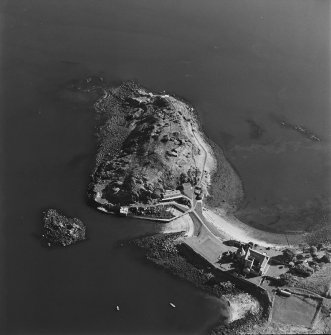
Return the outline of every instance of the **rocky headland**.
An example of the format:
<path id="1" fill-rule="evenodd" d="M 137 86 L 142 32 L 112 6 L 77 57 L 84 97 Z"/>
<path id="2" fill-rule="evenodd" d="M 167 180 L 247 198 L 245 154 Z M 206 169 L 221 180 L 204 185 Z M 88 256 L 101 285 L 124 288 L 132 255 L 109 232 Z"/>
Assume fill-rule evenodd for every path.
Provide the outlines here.
<path id="1" fill-rule="evenodd" d="M 86 227 L 82 221 L 77 218 L 70 218 L 65 216 L 55 209 L 48 209 L 44 214 L 43 218 L 43 222 L 42 237 L 46 243 L 50 246 L 54 245 L 63 246 L 67 246 L 86 239 Z"/>
<path id="2" fill-rule="evenodd" d="M 228 207 L 235 209 L 241 201 L 243 195 L 241 182 L 219 148 L 215 154 L 209 142 L 200 132 L 198 120 L 193 108 L 183 101 L 171 95 L 153 93 L 132 82 L 127 82 L 116 88 L 104 88 L 103 96 L 96 102 L 94 107 L 101 119 L 99 133 L 99 147 L 95 168 L 89 190 L 90 199 L 101 209 L 112 211 L 121 206 L 129 206 L 135 204 L 154 204 L 159 201 L 167 190 L 180 190 L 185 183 L 194 186 L 198 185 L 203 195 Z"/>
<path id="3" fill-rule="evenodd" d="M 264 323 L 270 321 L 274 288 L 265 278 L 277 279 L 293 266 L 285 261 L 269 262 L 271 258 L 277 260 L 282 254 L 282 249 L 291 244 L 297 247 L 303 236 L 295 235 L 291 239 L 286 235 L 261 231 L 253 228 L 237 219 L 234 214 L 242 201 L 244 194 L 241 179 L 225 157 L 223 151 L 203 134 L 197 115 L 192 106 L 173 95 L 152 92 L 132 82 L 127 82 L 117 87 L 107 87 L 103 81 L 90 80 L 76 85 L 74 89 L 88 94 L 97 92 L 101 94 L 93 106 L 99 120 L 98 138 L 99 143 L 95 166 L 88 189 L 89 202 L 103 212 L 154 221 L 162 234 L 136 240 L 134 244 L 146 250 L 147 259 L 176 275 L 187 280 L 212 295 L 229 300 L 229 325 L 219 325 L 214 328 L 213 334 L 230 333 L 264 333 Z M 253 138 L 261 136 L 263 129 L 249 119 Z M 175 233 L 175 235 L 164 235 L 164 233 Z M 301 255 L 310 260 L 309 255 Z"/>

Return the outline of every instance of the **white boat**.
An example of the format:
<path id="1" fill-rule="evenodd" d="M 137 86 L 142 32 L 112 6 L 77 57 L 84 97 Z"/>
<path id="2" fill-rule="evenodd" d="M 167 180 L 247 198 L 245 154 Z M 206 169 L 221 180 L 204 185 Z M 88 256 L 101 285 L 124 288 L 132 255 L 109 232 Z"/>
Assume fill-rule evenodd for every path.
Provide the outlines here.
<path id="1" fill-rule="evenodd" d="M 116 309 L 118 312 L 120 309 L 120 308 L 117 304 Z"/>
<path id="2" fill-rule="evenodd" d="M 170 302 L 170 306 L 174 308 L 176 307 L 175 304 L 174 304 Z"/>

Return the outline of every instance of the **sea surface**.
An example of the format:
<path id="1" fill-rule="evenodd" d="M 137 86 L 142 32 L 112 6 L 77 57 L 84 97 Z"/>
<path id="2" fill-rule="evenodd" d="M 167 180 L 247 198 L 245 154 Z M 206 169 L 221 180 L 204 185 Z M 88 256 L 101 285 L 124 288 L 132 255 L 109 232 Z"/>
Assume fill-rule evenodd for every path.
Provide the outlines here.
<path id="1" fill-rule="evenodd" d="M 140 254 L 118 246 L 118 241 L 157 231 L 156 224 L 104 215 L 87 206 L 85 193 L 96 152 L 95 129 L 95 116 L 84 97 L 67 94 L 64 83 L 94 74 L 102 76 L 111 84 L 118 84 L 124 80 L 135 79 L 148 88 L 173 92 L 191 102 L 200 114 L 205 132 L 222 148 L 244 182 L 246 197 L 238 216 L 253 225 L 268 230 L 305 230 L 312 224 L 311 215 L 321 213 L 330 203 L 330 14 L 330 2 L 322 0 L 206 0 L 94 0 L 2 0 L 0 4 L 1 44 L 1 107 L 0 111 L 1 143 L 1 216 L 0 330 L 5 334 L 204 334 L 223 314 L 223 306 L 215 299 L 207 296 L 188 284 L 143 261 Z M 87 224 L 89 240 L 71 247 L 50 249 L 42 247 L 39 238 L 43 210 L 55 207 L 70 216 L 77 216 Z M 282 120 L 295 124 L 301 124 L 322 139 L 314 143 L 297 132 L 279 126 Z M 176 303 L 176 310 L 170 307 L 169 302 Z M 120 306 L 120 312 L 115 311 L 116 304 Z"/>

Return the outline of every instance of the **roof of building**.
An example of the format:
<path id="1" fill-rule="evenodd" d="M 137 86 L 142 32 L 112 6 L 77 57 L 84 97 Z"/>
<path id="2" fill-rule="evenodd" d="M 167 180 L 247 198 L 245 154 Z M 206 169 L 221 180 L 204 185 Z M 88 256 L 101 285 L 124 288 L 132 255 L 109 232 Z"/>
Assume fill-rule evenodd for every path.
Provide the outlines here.
<path id="1" fill-rule="evenodd" d="M 248 259 L 249 256 L 253 257 L 255 259 L 260 262 L 262 268 L 263 267 L 267 264 L 268 260 L 269 262 L 270 257 L 265 254 L 261 253 L 256 250 L 254 250 L 250 248 L 249 247 L 246 253 L 245 259 Z"/>

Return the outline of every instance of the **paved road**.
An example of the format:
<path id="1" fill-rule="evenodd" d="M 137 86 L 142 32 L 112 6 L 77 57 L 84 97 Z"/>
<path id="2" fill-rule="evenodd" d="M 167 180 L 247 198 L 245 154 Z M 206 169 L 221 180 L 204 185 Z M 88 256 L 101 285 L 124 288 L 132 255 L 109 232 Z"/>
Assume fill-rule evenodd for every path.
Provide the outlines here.
<path id="1" fill-rule="evenodd" d="M 201 186 L 202 180 L 204 176 L 205 164 L 206 166 L 208 152 L 206 151 L 204 147 L 201 143 L 197 137 L 195 133 L 195 131 L 192 127 L 191 123 L 189 123 L 190 128 L 191 132 L 196 140 L 198 144 L 204 153 L 204 159 L 201 172 L 201 178 L 198 184 L 198 186 Z"/>
<path id="2" fill-rule="evenodd" d="M 207 156 L 208 154 L 204 147 L 196 136 L 195 132 L 192 128 L 191 126 L 191 130 L 194 136 L 200 147 L 204 153 L 204 160 L 201 172 L 201 178 L 198 184 L 200 187 L 203 179 L 205 167 L 207 160 Z"/>

